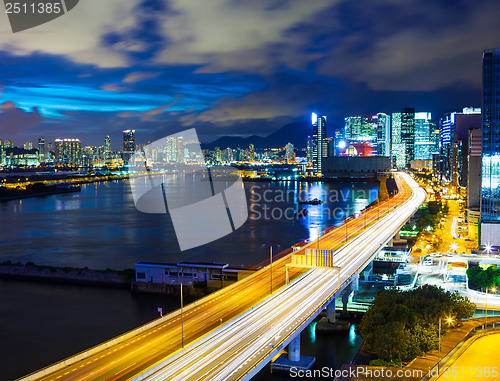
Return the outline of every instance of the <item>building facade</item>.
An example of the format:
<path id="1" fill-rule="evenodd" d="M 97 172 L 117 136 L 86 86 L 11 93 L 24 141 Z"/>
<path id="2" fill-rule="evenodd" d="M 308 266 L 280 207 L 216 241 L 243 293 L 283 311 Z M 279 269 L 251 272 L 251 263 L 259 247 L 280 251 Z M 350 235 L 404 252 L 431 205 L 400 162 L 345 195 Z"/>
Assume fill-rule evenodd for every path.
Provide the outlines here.
<path id="1" fill-rule="evenodd" d="M 319 116 L 313 112 L 312 117 L 312 124 L 313 128 L 312 141 L 312 157 L 313 171 L 317 174 L 321 174 L 322 170 L 322 164 L 323 158 L 327 156 L 328 151 L 328 147 L 325 143 L 326 133 L 326 116 Z"/>
<path id="2" fill-rule="evenodd" d="M 123 159 L 125 164 L 127 164 L 131 157 L 135 152 L 135 130 L 124 130 L 123 133 Z"/>
<path id="3" fill-rule="evenodd" d="M 483 93 L 482 116 L 482 184 L 481 217 L 481 244 L 500 246 L 500 95 L 500 48 L 485 50 L 483 54 Z"/>
<path id="4" fill-rule="evenodd" d="M 82 148 L 81 143 L 79 139 L 55 139 L 55 158 L 57 165 L 64 166 L 78 166 L 82 165 Z"/>

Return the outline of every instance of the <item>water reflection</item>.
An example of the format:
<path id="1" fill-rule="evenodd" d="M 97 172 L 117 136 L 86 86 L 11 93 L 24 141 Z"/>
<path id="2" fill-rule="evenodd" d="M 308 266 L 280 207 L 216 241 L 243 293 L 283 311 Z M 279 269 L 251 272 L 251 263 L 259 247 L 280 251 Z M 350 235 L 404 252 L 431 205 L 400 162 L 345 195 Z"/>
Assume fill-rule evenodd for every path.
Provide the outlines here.
<path id="1" fill-rule="evenodd" d="M 4 260 L 29 261 L 42 264 L 86 267 L 93 268 L 129 268 L 139 260 L 171 262 L 186 260 L 225 262 L 235 264 L 256 264 L 268 259 L 268 252 L 262 244 L 271 243 L 284 249 L 303 240 L 315 240 L 318 236 L 318 225 L 322 231 L 341 222 L 345 216 L 344 209 L 352 212 L 361 210 L 376 197 L 376 184 L 357 184 L 355 190 L 362 191 L 353 198 L 352 184 L 285 182 L 246 182 L 245 187 L 250 207 L 249 219 L 240 229 L 229 235 L 202 247 L 180 252 L 169 214 L 144 214 L 135 209 L 127 181 L 113 181 L 83 185 L 81 193 L 28 199 L 3 203 L 0 212 L 4 223 L 0 232 L 0 247 Z M 307 216 L 298 218 L 294 215 L 299 200 L 308 200 L 318 198 L 326 201 L 319 205 L 299 205 L 308 211 Z"/>

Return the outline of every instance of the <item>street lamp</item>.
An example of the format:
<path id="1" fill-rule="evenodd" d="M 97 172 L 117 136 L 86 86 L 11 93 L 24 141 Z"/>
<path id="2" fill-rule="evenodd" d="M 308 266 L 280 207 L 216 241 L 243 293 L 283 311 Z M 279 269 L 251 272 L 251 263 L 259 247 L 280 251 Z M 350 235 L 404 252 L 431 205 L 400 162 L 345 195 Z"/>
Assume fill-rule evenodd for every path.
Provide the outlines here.
<path id="1" fill-rule="evenodd" d="M 487 329 L 487 325 L 488 311 L 488 303 L 487 299 L 488 293 L 488 288 L 486 288 L 486 308 L 485 325 L 485 329 Z M 492 287 L 494 288 L 491 288 L 491 290 L 494 294 L 496 292 L 496 288 Z"/>
<path id="2" fill-rule="evenodd" d="M 489 244 L 486 245 L 486 250 L 488 254 L 492 254 L 491 253 L 492 246 Z"/>
<path id="3" fill-rule="evenodd" d="M 181 305 L 181 344 L 182 350 L 184 347 L 184 337 L 183 318 L 183 285 L 181 281 L 180 285 L 180 289 Z"/>
<path id="4" fill-rule="evenodd" d="M 439 366 L 441 359 L 441 321 L 443 320 L 440 316 L 438 326 L 439 326 L 438 331 L 438 364 L 437 362 L 438 373 L 439 375 Z M 449 324 L 451 324 L 453 320 L 452 318 L 448 317 L 447 319 L 446 317 L 446 322 Z"/>
<path id="5" fill-rule="evenodd" d="M 273 273 L 272 268 L 272 246 L 270 246 L 270 293 L 272 296 L 273 288 L 273 282 L 272 277 Z"/>
<path id="6" fill-rule="evenodd" d="M 458 248 L 458 245 L 454 242 L 450 245 L 453 252 L 454 250 L 455 254 Z"/>

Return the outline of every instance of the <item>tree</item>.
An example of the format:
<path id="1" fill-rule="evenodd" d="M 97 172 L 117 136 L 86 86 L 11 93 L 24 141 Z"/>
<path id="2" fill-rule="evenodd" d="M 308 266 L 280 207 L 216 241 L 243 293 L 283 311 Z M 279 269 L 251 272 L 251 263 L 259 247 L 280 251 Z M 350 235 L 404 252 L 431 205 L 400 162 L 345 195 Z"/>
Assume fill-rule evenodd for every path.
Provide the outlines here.
<path id="1" fill-rule="evenodd" d="M 363 339 L 377 354 L 379 358 L 385 361 L 408 361 L 430 350 L 437 348 L 438 336 L 438 327 L 439 317 L 453 316 L 457 319 L 466 319 L 471 317 L 475 310 L 475 305 L 466 298 L 457 294 L 453 294 L 440 288 L 426 285 L 420 288 L 407 291 L 387 290 L 378 294 L 369 310 L 364 315 L 359 326 L 359 331 Z M 443 326 L 441 331 L 446 331 L 447 327 Z"/>
<path id="2" fill-rule="evenodd" d="M 500 269 L 496 269 L 490 266 L 484 270 L 479 266 L 470 264 L 466 272 L 468 279 L 468 283 L 470 288 L 478 290 L 484 290 L 496 286 L 500 284 Z"/>

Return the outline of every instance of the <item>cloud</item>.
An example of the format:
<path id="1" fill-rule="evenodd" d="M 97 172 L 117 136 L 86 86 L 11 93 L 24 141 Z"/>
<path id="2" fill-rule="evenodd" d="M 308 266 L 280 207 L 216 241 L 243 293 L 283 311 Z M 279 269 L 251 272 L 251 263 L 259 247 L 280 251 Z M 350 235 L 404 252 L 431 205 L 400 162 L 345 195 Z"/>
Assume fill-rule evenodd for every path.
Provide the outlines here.
<path id="1" fill-rule="evenodd" d="M 111 83 L 109 84 L 105 84 L 100 87 L 101 90 L 109 91 L 113 92 L 120 91 L 125 91 L 126 89 L 118 84 Z"/>
<path id="2" fill-rule="evenodd" d="M 5 13 L 0 13 L 0 49 L 23 57 L 35 51 L 51 54 L 67 56 L 76 62 L 94 64 L 100 67 L 123 67 L 128 64 L 127 53 L 131 46 L 139 44 L 130 36 L 128 44 L 120 44 L 118 40 L 116 46 L 106 46 L 103 42 L 103 36 L 114 33 L 120 35 L 125 34 L 137 27 L 141 15 L 141 11 L 135 0 L 86 0 L 81 2 L 72 11 L 50 22 L 29 30 L 13 34 L 11 30 Z"/>
<path id="3" fill-rule="evenodd" d="M 198 123 L 211 123 L 215 126 L 228 126 L 245 121 L 281 118 L 286 118 L 290 119 L 301 118 L 309 112 L 315 105 L 324 101 L 325 94 L 336 92 L 336 86 L 319 82 L 303 82 L 296 76 L 283 74 L 275 77 L 266 89 L 253 92 L 237 98 L 223 97 L 214 102 L 210 108 L 203 112 L 187 114 L 179 118 L 184 126 L 192 126 Z"/>
<path id="4" fill-rule="evenodd" d="M 42 117 L 35 106 L 32 110 L 34 111 L 28 112 L 24 111 L 23 109 L 17 108 L 15 102 L 7 101 L 0 104 L 0 134 L 5 137 L 10 137 L 15 136 L 22 131 L 35 126 L 42 122 Z"/>
<path id="5" fill-rule="evenodd" d="M 178 97 L 168 104 L 150 109 L 145 111 L 134 112 L 128 111 L 123 112 L 116 114 L 120 118 L 126 119 L 135 118 L 140 118 L 141 121 L 156 121 L 155 117 L 160 115 L 171 108 L 179 102 Z"/>
<path id="6" fill-rule="evenodd" d="M 145 72 L 137 71 L 135 72 L 130 73 L 123 79 L 123 83 L 134 83 L 150 79 L 152 79 L 156 78 L 161 75 L 161 72 Z"/>
<path id="7" fill-rule="evenodd" d="M 322 60 L 319 66 L 319 73 L 323 75 L 348 78 L 354 81 L 367 84 L 371 90 L 406 91 L 431 91 L 462 83 L 479 87 L 481 76 L 481 58 L 483 49 L 498 46 L 500 42 L 500 25 L 497 18 L 500 13 L 500 3 L 487 1 L 470 4 L 458 1 L 456 9 L 448 7 L 442 2 L 425 0 L 417 2 L 409 1 L 404 5 L 393 4 L 383 12 L 376 6 L 364 6 L 356 9 L 361 20 L 370 19 L 378 21 L 352 29 L 350 34 L 340 38 L 330 51 L 327 58 Z M 426 20 L 420 22 L 414 20 Z"/>
<path id="8" fill-rule="evenodd" d="M 302 51 L 304 40 L 291 30 L 305 23 L 324 23 L 316 16 L 339 1 L 331 0 L 299 1 L 279 1 L 270 2 L 266 0 L 241 1 L 229 0 L 174 0 L 170 2 L 171 16 L 164 18 L 162 26 L 165 39 L 169 42 L 166 48 L 158 55 L 158 61 L 170 64 L 201 64 L 203 72 L 239 71 L 268 72 L 275 66 L 300 64 L 308 61 L 307 55 Z"/>

